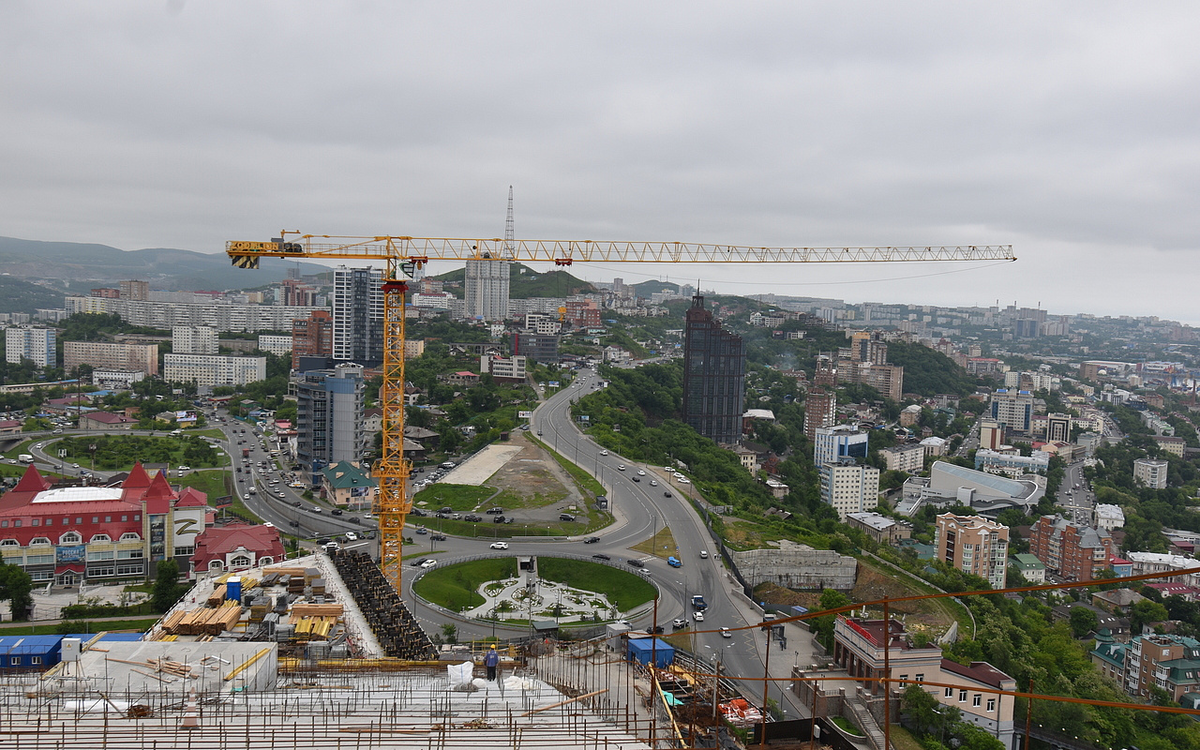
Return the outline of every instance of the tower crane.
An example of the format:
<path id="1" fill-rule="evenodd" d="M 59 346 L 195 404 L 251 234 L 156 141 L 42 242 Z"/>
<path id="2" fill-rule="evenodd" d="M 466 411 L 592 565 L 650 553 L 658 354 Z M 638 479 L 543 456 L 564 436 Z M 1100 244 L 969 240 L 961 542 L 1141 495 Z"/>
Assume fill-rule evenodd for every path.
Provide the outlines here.
<path id="1" fill-rule="evenodd" d="M 406 236 L 363 237 L 303 234 L 297 231 L 285 231 L 270 241 L 228 241 L 225 249 L 234 267 L 257 268 L 262 257 L 379 261 L 386 266 L 382 286 L 384 302 L 382 414 L 382 456 L 372 469 L 379 486 L 373 510 L 379 525 L 381 571 L 397 592 L 401 593 L 402 559 L 402 533 L 411 505 L 406 488 L 411 466 L 403 457 L 404 396 L 405 296 L 415 271 L 431 261 L 503 260 L 552 263 L 561 267 L 583 262 L 770 264 L 775 263 L 844 263 L 1015 260 L 1011 245 L 965 246 L 848 247 L 760 247 L 679 242 L 628 242 L 544 240 L 422 238 Z"/>

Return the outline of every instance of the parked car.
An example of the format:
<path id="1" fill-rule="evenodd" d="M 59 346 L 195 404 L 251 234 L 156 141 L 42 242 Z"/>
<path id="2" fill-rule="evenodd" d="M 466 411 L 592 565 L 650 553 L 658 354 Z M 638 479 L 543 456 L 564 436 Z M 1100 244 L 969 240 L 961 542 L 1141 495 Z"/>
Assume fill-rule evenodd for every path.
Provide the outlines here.
<path id="1" fill-rule="evenodd" d="M 574 522 L 576 519 L 574 515 L 567 513 L 563 513 L 559 515 L 559 520 L 563 522 Z"/>
<path id="2" fill-rule="evenodd" d="M 503 514 L 505 510 L 501 507 L 492 507 L 485 512 L 488 514 Z"/>
<path id="3" fill-rule="evenodd" d="M 469 515 L 464 516 L 463 520 L 470 522 L 479 522 L 483 520 L 480 516 L 472 514 L 467 514 Z"/>
<path id="4" fill-rule="evenodd" d="M 444 534 L 438 533 L 430 534 L 429 537 L 430 541 L 444 541 L 448 538 Z"/>

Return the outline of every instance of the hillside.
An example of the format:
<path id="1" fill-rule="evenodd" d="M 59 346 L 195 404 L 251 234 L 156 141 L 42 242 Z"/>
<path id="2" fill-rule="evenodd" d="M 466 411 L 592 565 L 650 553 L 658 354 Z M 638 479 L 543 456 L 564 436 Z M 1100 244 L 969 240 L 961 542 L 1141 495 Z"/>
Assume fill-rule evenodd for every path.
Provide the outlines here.
<path id="1" fill-rule="evenodd" d="M 510 267 L 510 299 L 525 299 L 537 297 L 563 297 L 575 294 L 590 293 L 597 291 L 590 283 L 580 279 L 563 270 L 539 272 L 520 263 L 513 263 Z M 464 291 L 461 285 L 465 278 L 465 268 L 460 268 L 431 278 L 448 282 L 457 282 L 461 286 L 446 288 L 448 292 L 462 299 Z"/>
<path id="2" fill-rule="evenodd" d="M 0 277 L 0 313 L 24 312 L 33 314 L 37 308 L 61 308 L 65 302 L 63 293 L 46 287 L 6 275 Z"/>
<path id="3" fill-rule="evenodd" d="M 148 280 L 154 289 L 169 290 L 235 289 L 252 288 L 282 280 L 293 263 L 264 258 L 261 269 L 247 270 L 233 268 L 224 252 L 205 253 L 169 248 L 154 248 L 129 251 L 98 244 L 51 242 L 0 237 L 0 273 L 23 279 L 44 279 L 68 282 L 87 282 L 92 286 L 114 286 L 119 280 L 134 279 Z M 299 263 L 303 274 L 323 272 L 325 267 L 310 263 Z"/>

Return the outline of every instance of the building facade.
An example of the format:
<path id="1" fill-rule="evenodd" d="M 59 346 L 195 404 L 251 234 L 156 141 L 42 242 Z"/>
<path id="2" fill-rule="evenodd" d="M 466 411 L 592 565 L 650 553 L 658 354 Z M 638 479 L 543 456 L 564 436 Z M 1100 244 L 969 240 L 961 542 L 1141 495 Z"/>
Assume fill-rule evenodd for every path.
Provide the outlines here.
<path id="1" fill-rule="evenodd" d="M 1008 555 L 1009 530 L 1007 526 L 978 516 L 959 516 L 948 513 L 938 516 L 935 536 L 936 558 L 962 571 L 986 579 L 993 589 L 1004 588 Z"/>
<path id="2" fill-rule="evenodd" d="M 53 367 L 57 365 L 56 337 L 56 329 L 22 327 L 5 329 L 5 342 L 6 362 L 18 364 L 24 359 L 30 360 L 39 367 Z"/>
<path id="3" fill-rule="evenodd" d="M 63 353 L 64 369 L 69 372 L 79 365 L 87 364 L 95 369 L 134 372 L 142 372 L 149 375 L 159 375 L 158 344 L 130 344 L 95 342 L 64 342 Z"/>
<path id="4" fill-rule="evenodd" d="M 519 331 L 512 335 L 512 350 L 514 355 L 522 355 L 533 361 L 541 363 L 555 363 L 559 361 L 559 355 L 558 350 L 560 337 L 556 334 L 547 334 L 528 331 Z"/>
<path id="5" fill-rule="evenodd" d="M 163 379 L 170 382 L 186 382 L 195 381 L 198 386 L 209 387 L 224 385 L 241 385 L 266 379 L 266 357 L 241 357 L 176 354 L 164 354 Z"/>
<path id="6" fill-rule="evenodd" d="M 508 316 L 511 262 L 500 259 L 466 260 L 464 283 L 465 314 L 467 318 L 481 320 L 487 322 L 502 321 Z"/>
<path id="7" fill-rule="evenodd" d="M 919 444 L 908 444 L 884 449 L 879 452 L 885 460 L 887 470 L 901 471 L 912 474 L 920 473 L 924 469 L 925 447 Z"/>
<path id="8" fill-rule="evenodd" d="M 826 462 L 818 466 L 820 481 L 820 489 L 822 501 L 831 506 L 837 511 L 840 520 L 844 521 L 848 513 L 872 512 L 878 505 L 880 471 L 875 467 L 855 464 L 848 459 L 841 462 Z"/>
<path id="9" fill-rule="evenodd" d="M 1046 567 L 1047 572 L 1071 581 L 1089 581 L 1100 577 L 1100 573 L 1110 565 L 1110 560 L 1117 552 L 1117 548 L 1110 534 L 1106 531 L 1068 521 L 1058 515 L 1041 517 L 1032 526 L 1030 544 L 1030 550 Z"/>
<path id="10" fill-rule="evenodd" d="M 208 326 L 174 326 L 172 330 L 172 353 L 181 354 L 214 355 L 218 354 L 218 339 L 216 329 Z"/>
<path id="11" fill-rule="evenodd" d="M 365 385 L 362 365 L 343 363 L 330 370 L 314 370 L 294 374 L 297 400 L 297 460 L 310 468 L 313 474 L 312 484 L 319 483 L 318 471 L 332 463 L 341 461 L 358 462 L 368 450 L 368 437 L 363 418 Z"/>
<path id="12" fill-rule="evenodd" d="M 297 369 L 301 357 L 307 356 L 333 358 L 333 316 L 326 310 L 315 310 L 306 318 L 292 320 L 292 369 Z"/>
<path id="13" fill-rule="evenodd" d="M 381 365 L 383 358 L 383 314 L 382 271 L 370 268 L 348 268 L 343 266 L 334 270 L 332 358 L 340 362 L 352 362 L 370 367 Z"/>
<path id="14" fill-rule="evenodd" d="M 685 314 L 684 375 L 682 406 L 684 420 L 703 436 L 719 443 L 734 444 L 740 441 L 745 395 L 745 379 L 746 357 L 742 338 L 724 329 L 704 306 L 704 297 L 697 295 L 692 298 L 692 305 Z"/>
<path id="15" fill-rule="evenodd" d="M 262 351 L 278 356 L 284 356 L 290 354 L 293 346 L 293 341 L 292 336 L 266 334 L 258 335 L 257 348 Z"/>
<path id="16" fill-rule="evenodd" d="M 804 421 L 804 428 L 806 436 L 811 442 L 816 440 L 816 432 L 819 428 L 830 427 L 834 425 L 836 420 L 836 393 L 833 389 L 827 390 L 823 387 L 814 386 L 806 395 L 804 403 L 805 412 Z"/>
<path id="17" fill-rule="evenodd" d="M 814 463 L 817 467 L 828 462 L 838 462 L 844 459 L 865 460 L 868 454 L 868 433 L 859 430 L 856 426 L 846 425 L 839 425 L 831 427 L 819 428 L 815 431 L 814 448 Z"/>
<path id="18" fill-rule="evenodd" d="M 1002 424 L 1006 432 L 1028 435 L 1030 431 L 1033 417 L 1033 394 L 1027 391 L 1004 389 L 999 389 L 991 396 L 991 406 L 990 415 L 993 420 Z"/>
<path id="19" fill-rule="evenodd" d="M 1169 465 L 1166 460 L 1139 458 L 1134 461 L 1134 479 L 1147 487 L 1154 489 L 1166 489 Z"/>
<path id="20" fill-rule="evenodd" d="M 124 321 L 133 325 L 162 329 L 170 329 L 176 326 L 210 326 L 221 332 L 252 332 L 264 330 L 288 330 L 293 319 L 307 316 L 314 308 L 250 304 L 138 301 L 93 297 L 66 297 L 65 306 L 68 313 L 93 313 L 116 314 Z"/>

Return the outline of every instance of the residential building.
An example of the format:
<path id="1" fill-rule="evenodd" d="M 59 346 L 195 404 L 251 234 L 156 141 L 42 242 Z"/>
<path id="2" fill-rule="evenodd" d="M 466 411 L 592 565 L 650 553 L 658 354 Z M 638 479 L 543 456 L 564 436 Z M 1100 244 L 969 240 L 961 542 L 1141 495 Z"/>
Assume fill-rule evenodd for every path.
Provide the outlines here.
<path id="1" fill-rule="evenodd" d="M 806 436 L 810 441 L 815 441 L 817 428 L 832 427 L 836 422 L 836 393 L 833 388 L 829 389 L 819 386 L 815 386 L 808 391 L 804 401 L 805 414 L 804 419 L 804 428 Z"/>
<path id="2" fill-rule="evenodd" d="M 1134 479 L 1147 487 L 1154 489 L 1165 489 L 1167 484 L 1169 464 L 1166 460 L 1143 458 L 1134 460 Z"/>
<path id="3" fill-rule="evenodd" d="M 217 332 L 214 328 L 207 326 L 174 326 L 172 330 L 172 353 L 179 354 L 214 355 L 218 354 L 218 341 Z"/>
<path id="4" fill-rule="evenodd" d="M 835 391 L 838 384 L 837 369 L 837 364 L 835 360 L 827 354 L 818 354 L 814 374 L 813 382 L 814 386 L 821 387 L 831 391 Z"/>
<path id="5" fill-rule="evenodd" d="M 999 421 L 992 419 L 981 419 L 979 423 L 979 430 L 980 434 L 979 443 L 979 449 L 999 450 L 1005 443 L 1004 425 Z"/>
<path id="6" fill-rule="evenodd" d="M 879 451 L 886 463 L 886 469 L 914 474 L 922 471 L 924 467 L 925 448 L 917 442 L 883 449 Z"/>
<path id="7" fill-rule="evenodd" d="M 159 374 L 158 344 L 129 344 L 83 341 L 79 342 L 69 341 L 64 343 L 63 350 L 64 369 L 69 372 L 79 365 L 87 364 L 98 370 L 134 371 L 154 375 Z"/>
<path id="8" fill-rule="evenodd" d="M 693 297 L 685 319 L 684 364 L 682 407 L 684 420 L 703 436 L 719 443 L 734 444 L 740 441 L 745 394 L 746 355 L 741 337 L 725 330 L 704 306 L 704 296 Z"/>
<path id="9" fill-rule="evenodd" d="M 1070 414 L 1052 413 L 1047 415 L 1046 442 L 1070 442 L 1071 436 L 1072 418 Z"/>
<path id="10" fill-rule="evenodd" d="M 911 539 L 912 524 L 906 521 L 899 521 L 875 512 L 856 512 L 846 514 L 845 523 L 852 528 L 860 530 L 879 544 L 892 546 L 901 539 Z"/>
<path id="11" fill-rule="evenodd" d="M 839 462 L 826 462 L 818 466 L 821 497 L 822 501 L 831 506 L 838 512 L 839 520 L 844 520 L 847 514 L 874 510 L 878 505 L 880 471 L 876 467 L 854 464 L 849 458 Z"/>
<path id="12" fill-rule="evenodd" d="M 266 357 L 243 357 L 178 354 L 164 354 L 163 379 L 170 382 L 187 382 L 194 381 L 199 387 L 211 387 L 225 385 L 241 385 L 266 379 Z"/>
<path id="13" fill-rule="evenodd" d="M 883 363 L 862 362 L 850 359 L 840 359 L 837 364 L 836 374 L 839 383 L 855 383 L 873 387 L 884 397 L 899 401 L 903 399 L 903 383 L 904 367 Z"/>
<path id="14" fill-rule="evenodd" d="M 92 384 L 102 389 L 130 389 L 133 383 L 143 380 L 146 376 L 146 372 L 136 371 L 97 369 L 92 371 Z"/>
<path id="15" fill-rule="evenodd" d="M 1186 442 L 1185 438 L 1163 435 L 1154 436 L 1155 441 L 1161 449 L 1165 452 L 1178 457 L 1182 457 L 1186 448 Z"/>
<path id="16" fill-rule="evenodd" d="M 523 381 L 527 375 L 527 361 L 525 356 L 515 356 L 507 358 L 485 354 L 481 356 L 480 362 L 481 374 L 488 373 L 498 379 Z"/>
<path id="17" fill-rule="evenodd" d="M 324 466 L 341 461 L 359 461 L 368 450 L 368 435 L 364 427 L 363 412 L 364 391 L 363 366 L 344 362 L 331 369 L 300 372 L 293 375 L 297 399 L 297 460 L 309 467 L 314 474 L 313 485 L 320 481 L 315 475 Z"/>
<path id="18" fill-rule="evenodd" d="M 504 320 L 508 315 L 511 262 L 506 260 L 485 258 L 466 261 L 464 284 L 464 296 L 466 317 L 488 322 Z"/>
<path id="19" fill-rule="evenodd" d="M 332 357 L 339 362 L 352 362 L 370 367 L 381 365 L 383 358 L 383 325 L 384 299 L 382 291 L 383 271 L 371 268 L 350 268 L 344 266 L 334 269 L 334 286 L 332 316 L 333 322 Z"/>
<path id="20" fill-rule="evenodd" d="M 92 431 L 96 430 L 105 431 L 119 429 L 130 430 L 136 425 L 138 420 L 123 414 L 117 414 L 104 411 L 92 411 L 79 414 L 78 429 L 85 431 Z"/>
<path id="21" fill-rule="evenodd" d="M 357 461 L 337 461 L 321 469 L 318 475 L 320 479 L 319 492 L 322 498 L 339 508 L 345 508 L 353 512 L 372 509 L 376 496 L 378 484 L 370 475 L 369 470 L 365 464 Z"/>
<path id="22" fill-rule="evenodd" d="M 948 513 L 937 516 L 935 539 L 937 558 L 964 572 L 986 579 L 993 589 L 1004 588 L 1008 553 L 1009 530 L 1007 526 L 978 516 L 961 516 Z"/>
<path id="23" fill-rule="evenodd" d="M 263 334 L 258 336 L 257 344 L 257 348 L 262 351 L 278 356 L 285 356 L 291 353 L 293 342 L 292 336 L 288 335 L 281 335 Z"/>
<path id="24" fill-rule="evenodd" d="M 1167 691 L 1171 700 L 1178 702 L 1187 692 L 1200 692 L 1200 641 L 1191 637 L 1168 634 L 1164 635 L 1139 635 L 1132 638 L 1126 651 L 1125 666 L 1122 685 L 1130 695 L 1138 697 L 1150 697 L 1153 686 Z"/>
<path id="25" fill-rule="evenodd" d="M 298 369 L 300 358 L 305 356 L 333 358 L 333 317 L 330 312 L 323 310 L 314 310 L 308 317 L 296 319 L 291 322 L 292 338 L 292 369 Z"/>
<path id="26" fill-rule="evenodd" d="M 39 367 L 57 367 L 56 336 L 56 329 L 22 327 L 5 329 L 5 340 L 6 362 L 18 364 L 24 359 L 30 360 Z"/>
<path id="27" fill-rule="evenodd" d="M 844 459 L 865 460 L 868 454 L 868 433 L 861 431 L 855 426 L 845 424 L 832 427 L 818 428 L 815 433 L 814 448 L 814 465 L 819 466 L 827 462 L 837 462 Z"/>
<path id="28" fill-rule="evenodd" d="M 518 331 L 512 335 L 512 354 L 517 355 L 522 355 L 535 362 L 542 363 L 557 363 L 559 359 L 558 349 L 559 345 L 559 336 L 555 334 L 546 334 L 527 331 Z"/>
<path id="29" fill-rule="evenodd" d="M 1094 509 L 1095 525 L 1106 532 L 1124 527 L 1125 519 L 1123 511 L 1119 506 L 1110 504 L 1096 504 Z"/>
<path id="30" fill-rule="evenodd" d="M 1004 425 L 1006 432 L 1024 435 L 1029 435 L 1033 414 L 1033 394 L 1027 391 L 999 389 L 991 396 L 991 418 Z"/>
<path id="31" fill-rule="evenodd" d="M 1019 573 L 1028 581 L 1032 584 L 1040 584 L 1045 582 L 1046 567 L 1036 556 L 1028 553 L 1020 553 L 1012 556 L 1010 560 L 1010 566 L 1016 568 Z"/>
<path id="32" fill-rule="evenodd" d="M 132 301 L 146 301 L 150 300 L 149 282 L 140 280 L 125 280 L 119 282 L 118 288 L 120 298 Z"/>
<path id="33" fill-rule="evenodd" d="M 168 329 L 178 326 L 208 325 L 222 332 L 251 332 L 265 330 L 288 330 L 293 319 L 307 316 L 314 308 L 306 307 L 241 304 L 225 302 L 177 302 L 137 301 L 91 297 L 66 297 L 65 306 L 68 313 L 93 313 L 116 314 L 124 321 L 133 325 L 162 329 Z"/>
<path id="34" fill-rule="evenodd" d="M 1109 532 L 1069 521 L 1059 516 L 1041 516 L 1034 524 L 1031 531 L 1030 550 L 1046 567 L 1047 572 L 1071 581 L 1088 581 L 1099 578 L 1102 571 L 1110 566 L 1110 558 L 1116 554 L 1117 548 Z"/>
<path id="35" fill-rule="evenodd" d="M 5 563 L 19 566 L 38 584 L 77 585 L 84 581 L 93 583 L 108 579 L 136 578 L 145 580 L 149 564 L 172 557 L 191 558 L 196 535 L 205 527 L 207 496 L 192 488 L 173 489 L 162 472 L 151 478 L 139 462 L 118 487 L 55 487 L 30 465 L 15 488 L 0 498 L 0 555 Z"/>
<path id="36" fill-rule="evenodd" d="M 869 620 L 839 615 L 835 622 L 833 661 L 849 673 L 851 679 L 862 680 L 862 688 L 873 695 L 883 694 L 883 683 L 876 681 L 879 677 L 908 682 L 889 683 L 894 694 L 899 694 L 911 683 L 937 683 L 943 686 L 923 688 L 941 704 L 959 709 L 963 721 L 973 724 L 999 740 L 1006 750 L 1014 750 L 1018 747 L 1013 719 L 1015 697 L 989 691 L 1015 691 L 1017 686 L 1014 679 L 986 662 L 973 662 L 966 666 L 942 657 L 941 648 L 933 644 L 918 648 L 911 643 L 903 624 L 897 621 Z"/>

